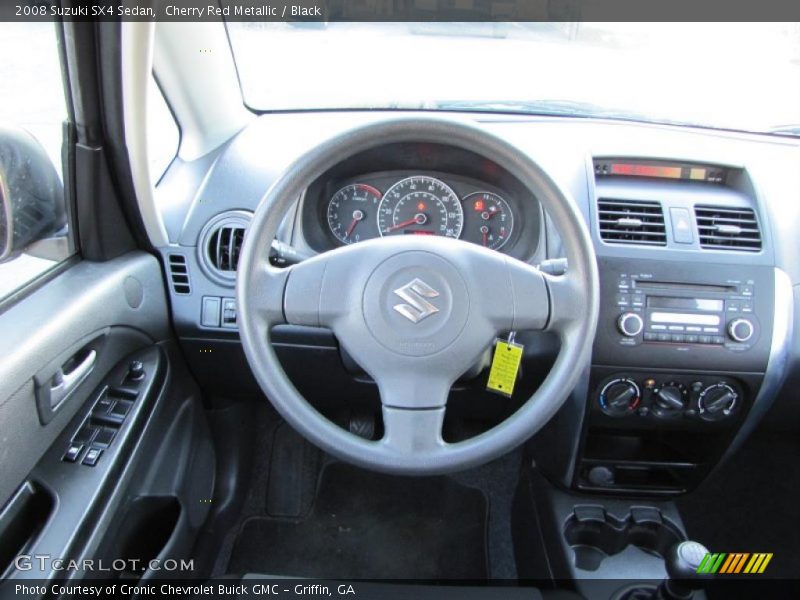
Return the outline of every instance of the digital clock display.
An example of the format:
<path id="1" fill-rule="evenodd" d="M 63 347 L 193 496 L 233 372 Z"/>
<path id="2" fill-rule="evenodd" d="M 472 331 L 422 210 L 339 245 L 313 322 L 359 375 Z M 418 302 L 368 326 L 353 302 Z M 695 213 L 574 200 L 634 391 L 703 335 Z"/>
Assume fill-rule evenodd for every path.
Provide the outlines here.
<path id="1" fill-rule="evenodd" d="M 600 176 L 635 177 L 719 183 L 724 181 L 725 172 L 724 168 L 697 165 L 674 163 L 664 163 L 611 159 L 595 159 L 595 175 Z"/>

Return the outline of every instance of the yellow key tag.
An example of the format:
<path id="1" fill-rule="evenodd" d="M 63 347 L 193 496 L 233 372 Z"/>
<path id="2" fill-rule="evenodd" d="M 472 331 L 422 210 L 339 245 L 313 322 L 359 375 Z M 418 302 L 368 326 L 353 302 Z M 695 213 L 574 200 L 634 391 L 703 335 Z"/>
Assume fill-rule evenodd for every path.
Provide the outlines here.
<path id="1" fill-rule="evenodd" d="M 495 349 L 492 361 L 487 384 L 487 390 L 502 394 L 510 397 L 512 396 L 523 353 L 523 346 L 512 341 L 505 341 L 497 339 L 495 343 Z"/>

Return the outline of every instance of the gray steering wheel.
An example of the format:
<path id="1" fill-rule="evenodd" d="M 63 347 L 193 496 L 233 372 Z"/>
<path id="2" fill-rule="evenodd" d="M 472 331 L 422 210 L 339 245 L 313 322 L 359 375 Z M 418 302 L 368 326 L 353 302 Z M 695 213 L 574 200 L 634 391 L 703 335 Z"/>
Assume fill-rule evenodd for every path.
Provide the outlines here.
<path id="1" fill-rule="evenodd" d="M 373 123 L 338 135 L 299 158 L 268 191 L 257 208 L 243 246 L 237 275 L 238 320 L 243 347 L 257 381 L 278 412 L 303 436 L 333 456 L 369 469 L 415 475 L 451 472 L 486 462 L 513 449 L 540 429 L 563 404 L 588 362 L 597 322 L 599 284 L 592 243 L 582 216 L 568 197 L 537 164 L 512 145 L 474 126 L 437 118 L 403 118 Z M 511 173 L 539 199 L 560 232 L 566 248 L 569 267 L 566 276 L 550 276 L 525 263 L 469 242 L 430 236 L 396 236 L 362 242 L 332 250 L 285 269 L 273 268 L 268 261 L 270 245 L 287 210 L 315 179 L 344 158 L 391 142 L 422 142 L 443 144 L 468 150 L 491 159 Z M 504 422 L 482 434 L 459 443 L 446 443 L 441 434 L 449 390 L 456 379 L 476 363 L 501 332 L 532 329 L 556 331 L 561 340 L 561 350 L 548 376 L 532 397 Z M 304 399 L 287 377 L 271 345 L 271 327 L 281 323 L 330 328 L 342 346 L 379 386 L 385 434 L 381 440 L 371 441 L 355 436 L 325 418 Z"/>

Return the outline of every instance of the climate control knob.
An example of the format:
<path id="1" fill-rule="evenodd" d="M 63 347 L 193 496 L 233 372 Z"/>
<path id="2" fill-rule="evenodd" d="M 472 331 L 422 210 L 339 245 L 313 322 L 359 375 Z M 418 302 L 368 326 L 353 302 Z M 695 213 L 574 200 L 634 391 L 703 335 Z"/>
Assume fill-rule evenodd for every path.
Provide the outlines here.
<path id="1" fill-rule="evenodd" d="M 671 381 L 658 388 L 653 389 L 654 396 L 653 401 L 653 413 L 661 417 L 675 416 L 683 413 L 686 406 L 688 393 L 684 385 L 678 382 Z"/>
<path id="2" fill-rule="evenodd" d="M 753 337 L 754 331 L 753 323 L 747 319 L 742 318 L 738 318 L 729 322 L 728 327 L 728 334 L 734 341 L 742 343 L 749 341 Z"/>
<path id="3" fill-rule="evenodd" d="M 628 337 L 635 337 L 642 331 L 644 324 L 640 315 L 630 312 L 621 314 L 617 321 L 617 327 L 622 334 Z"/>
<path id="4" fill-rule="evenodd" d="M 637 384 L 633 381 L 629 379 L 614 379 L 605 385 L 600 392 L 599 401 L 600 405 L 604 412 L 612 416 L 624 416 L 632 413 L 639 405 L 641 398 L 640 390 Z"/>
<path id="5" fill-rule="evenodd" d="M 711 421 L 719 420 L 730 415 L 736 407 L 739 396 L 735 389 L 731 386 L 723 382 L 721 382 L 710 386 L 702 391 L 698 399 L 698 410 L 700 417 L 706 420 Z"/>

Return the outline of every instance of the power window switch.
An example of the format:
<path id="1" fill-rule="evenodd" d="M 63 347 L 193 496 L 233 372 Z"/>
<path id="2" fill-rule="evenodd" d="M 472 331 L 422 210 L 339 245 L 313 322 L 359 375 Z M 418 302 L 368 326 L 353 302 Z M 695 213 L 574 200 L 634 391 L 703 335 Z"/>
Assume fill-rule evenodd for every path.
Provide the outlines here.
<path id="1" fill-rule="evenodd" d="M 72 440 L 73 444 L 85 444 L 89 443 L 94 436 L 97 430 L 97 428 L 87 424 L 82 426 L 74 436 Z"/>
<path id="2" fill-rule="evenodd" d="M 69 447 L 64 455 L 62 459 L 65 462 L 73 463 L 77 461 L 80 455 L 84 448 L 83 444 L 76 444 L 72 443 Z"/>
<path id="3" fill-rule="evenodd" d="M 131 387 L 118 386 L 108 387 L 108 395 L 113 398 L 121 399 L 134 400 L 138 397 L 139 393 L 138 389 Z"/>
<path id="4" fill-rule="evenodd" d="M 107 414 L 112 405 L 114 401 L 106 395 L 102 396 L 94 406 L 93 413 L 98 414 Z"/>
<path id="5" fill-rule="evenodd" d="M 99 446 L 107 448 L 112 442 L 116 434 L 116 429 L 109 427 L 102 427 L 95 438 L 92 444 Z"/>
<path id="6" fill-rule="evenodd" d="M 98 448 L 91 447 L 87 452 L 82 461 L 82 465 L 90 466 L 92 467 L 96 465 L 103 451 L 102 449 Z"/>
<path id="7" fill-rule="evenodd" d="M 133 404 L 131 401 L 122 400 L 118 400 L 111 409 L 109 415 L 115 418 L 120 421 L 125 418 L 129 412 Z"/>

